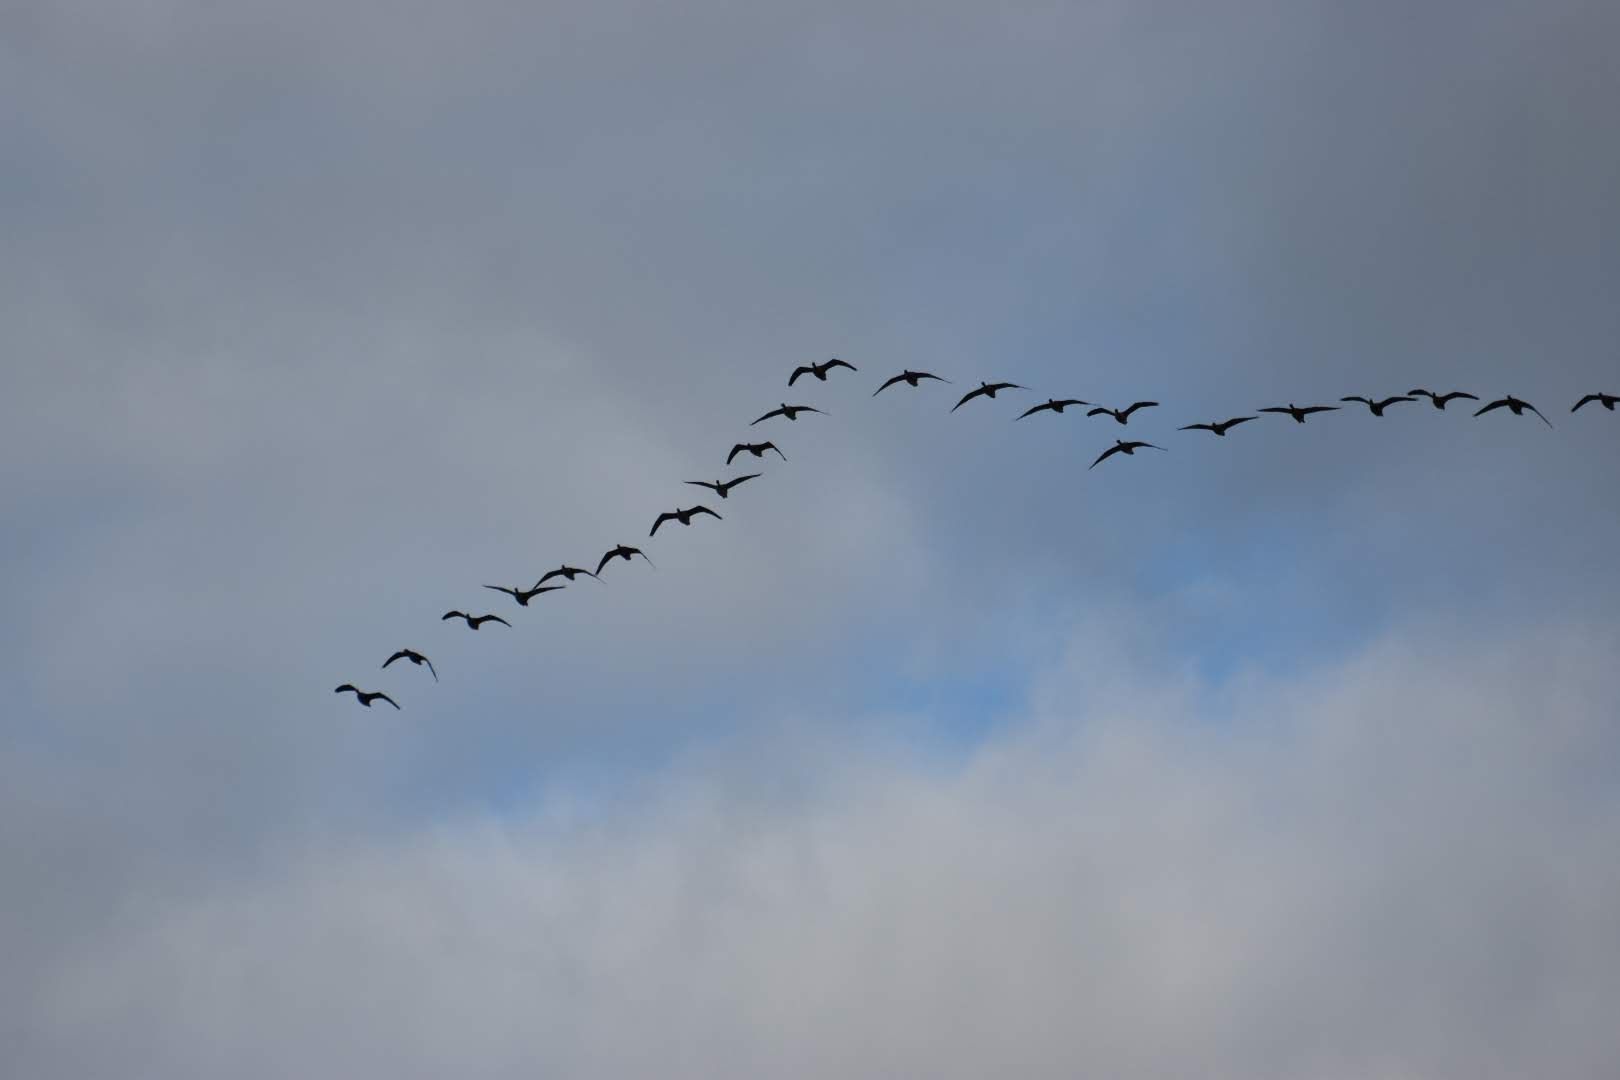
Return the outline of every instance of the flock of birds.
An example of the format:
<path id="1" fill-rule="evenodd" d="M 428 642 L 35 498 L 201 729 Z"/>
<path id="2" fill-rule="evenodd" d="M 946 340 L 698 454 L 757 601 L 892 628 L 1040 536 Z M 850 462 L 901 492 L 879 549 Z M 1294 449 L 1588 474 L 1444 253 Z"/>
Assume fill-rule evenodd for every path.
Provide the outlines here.
<path id="1" fill-rule="evenodd" d="M 1346 404 L 1363 404 L 1374 417 L 1383 417 L 1390 406 L 1427 399 L 1434 409 L 1444 411 L 1453 400 L 1480 401 L 1476 395 L 1461 391 L 1439 393 L 1415 388 L 1404 394 L 1379 399 L 1356 395 L 1342 397 L 1339 405 L 1271 406 L 1254 411 L 1289 417 L 1301 425 L 1312 415 L 1339 410 Z M 565 588 L 564 584 L 546 584 L 559 578 L 571 585 L 581 574 L 601 583 L 604 570 L 616 559 L 629 562 L 638 557 L 653 565 L 641 548 L 619 544 L 602 554 L 594 570 L 564 564 L 542 574 L 532 587 L 489 585 L 483 587 L 510 596 L 519 607 L 527 607 L 538 596 Z M 1070 408 L 1085 408 L 1087 417 L 1107 416 L 1123 427 L 1138 411 L 1160 407 L 1157 401 L 1136 401 L 1122 408 L 1112 408 L 1079 399 L 1049 399 L 1025 410 L 1014 419 L 1019 422 L 1044 411 L 1059 414 Z M 690 527 L 700 515 L 723 519 L 713 508 L 700 504 L 659 513 L 647 536 L 652 537 L 668 522 Z M 1482 405 L 1472 413 L 1476 418 L 1503 408 L 1519 417 L 1529 411 L 1550 427 L 1552 423 L 1532 404 L 1511 394 Z M 825 383 L 833 369 L 859 370 L 853 365 L 836 357 L 822 363 L 799 366 L 788 377 L 789 388 L 806 375 Z M 963 395 L 951 409 L 952 413 L 979 398 L 993 400 L 1002 392 L 1028 389 L 1014 382 L 983 382 Z M 873 398 L 899 383 L 916 389 L 925 381 L 952 382 L 929 372 L 906 370 L 885 380 L 873 393 Z M 492 622 L 510 628 L 512 624 L 495 613 L 478 614 L 453 609 L 441 616 L 441 621 L 461 620 L 473 632 Z M 1087 467 L 1093 468 L 1116 455 L 1132 456 L 1138 449 L 1166 450 L 1147 441 L 1117 439 Z M 1183 425 L 1177 431 L 1206 431 L 1223 438 L 1233 428 L 1259 418 L 1250 414 L 1216 421 Z M 752 427 L 775 418 L 795 422 L 802 413 L 826 414 L 813 406 L 783 403 L 749 423 Z M 771 451 L 785 462 L 787 456 L 770 441 L 736 443 L 725 458 L 728 465 L 745 452 L 758 460 Z M 684 482 L 710 490 L 721 500 L 727 499 L 734 488 L 763 474 L 747 473 L 724 480 Z M 428 656 L 406 647 L 393 652 L 381 665 L 383 671 L 401 659 L 427 669 L 437 683 L 437 672 Z M 379 699 L 399 710 L 399 704 L 384 691 L 363 691 L 350 682 L 336 687 L 335 693 L 353 693 L 360 704 L 369 707 Z M 1614 412 L 1620 395 L 1591 392 L 1578 400 L 1569 411 L 1577 412 L 1590 403 Z"/>

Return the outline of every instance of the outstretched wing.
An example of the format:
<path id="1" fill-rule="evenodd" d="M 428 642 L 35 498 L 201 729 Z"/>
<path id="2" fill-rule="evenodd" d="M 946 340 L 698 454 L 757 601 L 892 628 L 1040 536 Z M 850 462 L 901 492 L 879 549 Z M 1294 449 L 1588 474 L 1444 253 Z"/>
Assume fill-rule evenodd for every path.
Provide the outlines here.
<path id="1" fill-rule="evenodd" d="M 702 505 L 698 505 L 691 508 L 686 512 L 690 515 L 701 514 L 707 514 L 714 517 L 718 520 L 724 520 L 720 515 L 708 507 Z"/>
<path id="2" fill-rule="evenodd" d="M 490 614 L 483 616 L 481 621 L 495 621 L 510 628 L 511 624 L 501 617 L 494 614 Z"/>
<path id="3" fill-rule="evenodd" d="M 1479 400 L 1478 396 L 1465 392 L 1451 392 L 1437 398 L 1442 404 L 1456 399 Z"/>
<path id="4" fill-rule="evenodd" d="M 833 358 L 823 367 L 827 370 L 836 367 L 843 367 L 853 371 L 859 370 L 853 365 L 840 359 Z"/>
<path id="5" fill-rule="evenodd" d="M 390 696 L 383 692 L 377 692 L 371 696 L 375 699 L 379 699 L 387 702 L 398 710 L 401 708 Z"/>
<path id="6" fill-rule="evenodd" d="M 969 401 L 990 391 L 990 387 L 986 386 L 981 386 L 965 394 L 950 411 L 953 412 Z"/>
<path id="7" fill-rule="evenodd" d="M 1544 422 L 1550 429 L 1553 425 L 1550 422 L 1536 407 L 1526 401 L 1523 406 L 1528 409 Z"/>
<path id="8" fill-rule="evenodd" d="M 599 575 L 608 563 L 618 554 L 618 550 L 614 549 L 603 555 L 597 567 L 596 574 Z"/>
<path id="9" fill-rule="evenodd" d="M 1140 409 L 1151 407 L 1156 407 L 1160 404 L 1155 401 L 1138 401 L 1125 408 L 1121 415 L 1125 417 L 1129 417 L 1134 412 Z"/>
<path id="10" fill-rule="evenodd" d="M 424 664 L 429 667 L 430 672 L 434 678 L 435 682 L 439 681 L 433 664 L 432 664 L 431 660 L 424 656 L 420 657 Z"/>
<path id="11" fill-rule="evenodd" d="M 1347 396 L 1340 399 L 1343 402 L 1356 402 L 1365 404 L 1371 407 L 1375 404 L 1370 399 L 1362 396 Z"/>
<path id="12" fill-rule="evenodd" d="M 1256 411 L 1267 413 L 1283 414 L 1292 415 L 1293 410 L 1286 407 L 1262 407 Z"/>
<path id="13" fill-rule="evenodd" d="M 1040 411 L 1052 409 L 1054 404 L 1049 402 L 1031 407 L 1021 414 L 1014 420 L 1020 420 Z"/>
<path id="14" fill-rule="evenodd" d="M 1104 460 L 1113 455 L 1122 451 L 1123 447 L 1118 444 L 1105 450 L 1087 469 L 1094 468 Z"/>
<path id="15" fill-rule="evenodd" d="M 385 669 L 394 662 L 400 659 L 407 657 L 407 653 L 403 650 L 394 652 L 381 666 L 382 669 Z"/>
<path id="16" fill-rule="evenodd" d="M 1198 423 L 1181 427 L 1177 430 L 1205 430 L 1217 433 L 1218 425 L 1210 423 Z"/>
<path id="17" fill-rule="evenodd" d="M 795 383 L 797 379 L 803 375 L 814 373 L 814 368 L 810 366 L 799 366 L 791 373 L 788 383 L 790 387 Z"/>
<path id="18" fill-rule="evenodd" d="M 1328 411 L 1338 411 L 1338 406 L 1312 406 L 1301 408 L 1299 412 L 1306 415 Z"/>
<path id="19" fill-rule="evenodd" d="M 518 597 L 520 591 L 515 588 L 489 585 L 484 585 L 485 588 L 504 593 L 513 597 L 514 599 Z"/>
<path id="20" fill-rule="evenodd" d="M 714 490 L 723 495 L 731 489 L 751 479 L 757 478 L 762 474 L 744 474 L 724 483 L 723 486 L 715 486 Z"/>
<path id="21" fill-rule="evenodd" d="M 760 445 L 759 452 L 762 456 L 764 450 L 769 449 L 777 452 L 780 458 L 784 461 L 786 460 L 785 456 L 773 442 L 767 442 Z"/>
<path id="22" fill-rule="evenodd" d="M 722 490 L 722 485 L 713 482 L 695 481 L 687 481 L 686 484 L 690 485 L 706 487 L 718 493 Z"/>
<path id="23" fill-rule="evenodd" d="M 1500 408 L 1507 407 L 1509 403 L 1506 399 L 1500 399 L 1489 403 L 1479 409 L 1473 415 L 1477 417 Z"/>
<path id="24" fill-rule="evenodd" d="M 781 407 L 770 411 L 755 420 L 751 422 L 749 426 L 753 426 L 769 418 L 780 415 L 784 415 L 784 411 Z"/>
<path id="25" fill-rule="evenodd" d="M 353 692 L 358 696 L 360 692 L 353 684 L 346 683 L 335 688 L 334 693 Z"/>
<path id="26" fill-rule="evenodd" d="M 906 374 L 900 374 L 892 377 L 883 382 L 877 390 L 873 392 L 872 396 L 876 396 L 884 390 L 893 385 L 906 379 Z"/>
<path id="27" fill-rule="evenodd" d="M 1585 405 L 1591 402 L 1600 400 L 1599 394 L 1587 394 L 1578 401 L 1570 410 L 1572 413 L 1578 410 Z"/>
<path id="28" fill-rule="evenodd" d="M 669 512 L 664 512 L 657 516 L 648 536 L 655 535 L 661 524 L 668 520 L 675 519 L 676 515 Z"/>
<path id="29" fill-rule="evenodd" d="M 736 444 L 731 450 L 726 459 L 726 464 L 730 464 L 738 454 L 749 448 L 744 444 Z"/>
<path id="30" fill-rule="evenodd" d="M 470 619 L 469 615 L 461 611 L 453 610 L 441 615 L 441 622 L 455 618 Z"/>
<path id="31" fill-rule="evenodd" d="M 1100 415 L 1116 415 L 1113 411 L 1105 407 L 1098 406 L 1089 410 L 1086 414 L 1089 417 Z"/>

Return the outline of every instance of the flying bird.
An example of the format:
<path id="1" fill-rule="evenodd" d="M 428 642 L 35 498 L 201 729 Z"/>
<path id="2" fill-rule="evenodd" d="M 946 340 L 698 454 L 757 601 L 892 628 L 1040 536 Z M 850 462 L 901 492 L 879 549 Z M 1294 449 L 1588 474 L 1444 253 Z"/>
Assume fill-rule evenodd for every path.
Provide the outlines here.
<path id="1" fill-rule="evenodd" d="M 1572 414 L 1590 402 L 1597 402 L 1610 412 L 1615 411 L 1616 403 L 1620 401 L 1620 396 L 1602 393 L 1585 394 L 1571 409 Z"/>
<path id="2" fill-rule="evenodd" d="M 1103 452 L 1087 469 L 1094 468 L 1104 460 L 1117 453 L 1122 453 L 1132 456 L 1137 449 L 1144 448 L 1164 449 L 1153 444 L 1141 441 L 1122 441 L 1116 440 L 1116 444 Z"/>
<path id="3" fill-rule="evenodd" d="M 537 586 L 542 585 L 550 579 L 560 576 L 571 582 L 581 574 L 600 580 L 596 574 L 583 568 L 572 567 L 565 564 L 556 569 L 547 572 L 538 579 Z"/>
<path id="4" fill-rule="evenodd" d="M 788 384 L 791 387 L 801 375 L 810 374 L 820 381 L 826 381 L 829 371 L 836 367 L 842 367 L 854 371 L 858 370 L 855 366 L 839 359 L 834 358 L 821 364 L 811 364 L 797 367 L 790 376 Z"/>
<path id="5" fill-rule="evenodd" d="M 1413 396 L 1393 396 L 1380 400 L 1375 400 L 1361 396 L 1348 396 L 1339 399 L 1343 402 L 1357 402 L 1365 404 L 1375 417 L 1382 417 L 1386 408 L 1394 403 L 1416 401 Z"/>
<path id="6" fill-rule="evenodd" d="M 467 613 L 456 610 L 452 610 L 441 616 L 441 622 L 457 618 L 464 619 L 469 629 L 477 631 L 484 622 L 494 621 L 510 628 L 511 624 L 499 616 L 492 614 L 487 614 L 475 617 Z"/>
<path id="7" fill-rule="evenodd" d="M 387 702 L 398 710 L 400 709 L 397 703 L 384 692 L 367 692 L 361 691 L 352 684 L 345 683 L 335 688 L 334 693 L 353 692 L 361 704 L 369 708 L 373 701 L 380 699 Z"/>
<path id="8" fill-rule="evenodd" d="M 1500 408 L 1507 407 L 1515 416 L 1522 416 L 1525 410 L 1532 412 L 1546 424 L 1551 427 L 1550 421 L 1531 404 L 1511 395 L 1501 398 L 1484 406 L 1475 412 L 1475 418 Z"/>
<path id="9" fill-rule="evenodd" d="M 778 408 L 768 412 L 750 423 L 751 427 L 763 421 L 779 415 L 790 421 L 796 420 L 798 414 L 802 412 L 819 413 L 825 415 L 823 411 L 810 406 L 800 405 L 790 406 L 783 402 Z"/>
<path id="10" fill-rule="evenodd" d="M 531 599 L 544 592 L 561 590 L 565 586 L 546 586 L 538 582 L 533 588 L 526 590 L 518 588 L 489 585 L 484 585 L 485 588 L 502 592 L 511 596 L 520 606 L 527 607 Z"/>
<path id="11" fill-rule="evenodd" d="M 748 452 L 757 458 L 761 458 L 766 450 L 775 451 L 785 461 L 785 456 L 773 442 L 768 441 L 756 444 L 742 443 L 734 445 L 726 459 L 726 464 L 730 465 L 737 455 L 744 452 Z"/>
<path id="12" fill-rule="evenodd" d="M 1117 423 L 1123 425 L 1127 423 L 1131 414 L 1137 410 L 1152 407 L 1157 407 L 1159 403 L 1152 401 L 1138 401 L 1121 410 L 1111 409 L 1099 406 L 1088 411 L 1087 416 L 1109 415 L 1113 417 Z"/>
<path id="13" fill-rule="evenodd" d="M 438 681 L 435 669 L 431 661 L 421 653 L 408 649 L 402 649 L 392 654 L 381 666 L 385 670 L 394 662 L 401 659 L 407 659 L 416 666 L 427 665 L 436 683 Z"/>
<path id="14" fill-rule="evenodd" d="M 1229 429 L 1242 423 L 1257 419 L 1252 416 L 1233 417 L 1223 422 L 1201 423 L 1186 425 L 1177 430 L 1207 430 L 1218 436 L 1224 437 Z"/>
<path id="15" fill-rule="evenodd" d="M 1026 388 L 1009 382 L 987 383 L 981 381 L 980 386 L 964 395 L 950 411 L 954 412 L 964 404 L 977 397 L 982 396 L 993 399 L 998 392 L 1009 389 L 1022 389 Z"/>
<path id="16" fill-rule="evenodd" d="M 723 520 L 720 515 L 709 508 L 701 505 L 697 505 L 683 510 L 679 508 L 671 512 L 662 513 L 656 518 L 648 537 L 656 534 L 659 528 L 665 521 L 674 520 L 683 526 L 690 526 L 695 515 L 706 514 L 714 517 L 718 520 Z"/>
<path id="17" fill-rule="evenodd" d="M 914 388 L 918 387 L 921 380 L 928 379 L 948 383 L 952 381 L 930 373 L 917 371 L 912 371 L 908 369 L 899 374 L 888 379 L 871 395 L 875 396 L 896 383 L 903 382 Z"/>
<path id="18" fill-rule="evenodd" d="M 707 482 L 703 481 L 687 481 L 686 484 L 705 487 L 711 489 L 722 499 L 728 498 L 730 490 L 750 479 L 756 478 L 762 474 L 745 474 L 728 481 Z"/>
<path id="19" fill-rule="evenodd" d="M 650 566 L 654 565 L 641 549 L 620 544 L 603 555 L 598 566 L 597 572 L 599 575 L 609 561 L 616 557 L 621 558 L 628 562 L 632 560 L 633 556 L 640 555 Z"/>
<path id="20" fill-rule="evenodd" d="M 1443 411 L 1449 402 L 1457 399 L 1478 400 L 1477 396 L 1466 392 L 1456 391 L 1444 394 L 1437 394 L 1431 391 L 1423 389 L 1414 389 L 1407 392 L 1409 395 L 1429 398 L 1434 408 Z"/>
<path id="21" fill-rule="evenodd" d="M 1304 424 L 1306 416 L 1316 413 L 1338 410 L 1339 406 L 1317 406 L 1297 407 L 1291 403 L 1286 407 L 1268 407 L 1259 409 L 1260 412 L 1283 414 L 1289 415 L 1298 423 Z"/>
<path id="22" fill-rule="evenodd" d="M 1078 399 L 1048 399 L 1048 401 L 1030 408 L 1015 419 L 1020 420 L 1041 411 L 1048 410 L 1056 414 L 1061 414 L 1067 407 L 1087 405 L 1091 403 Z"/>

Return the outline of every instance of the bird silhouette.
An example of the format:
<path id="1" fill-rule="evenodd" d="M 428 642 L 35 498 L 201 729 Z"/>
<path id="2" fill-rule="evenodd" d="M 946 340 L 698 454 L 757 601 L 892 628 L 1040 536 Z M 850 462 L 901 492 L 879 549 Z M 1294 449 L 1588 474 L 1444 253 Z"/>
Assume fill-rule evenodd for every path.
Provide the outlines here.
<path id="1" fill-rule="evenodd" d="M 1020 420 L 1041 411 L 1050 411 L 1056 414 L 1061 414 L 1067 407 L 1088 405 L 1091 403 L 1078 399 L 1048 399 L 1047 402 L 1031 407 L 1014 420 Z"/>
<path id="2" fill-rule="evenodd" d="M 1252 415 L 1231 418 L 1223 422 L 1201 423 L 1186 425 L 1177 430 L 1207 430 L 1218 436 L 1224 437 L 1230 428 L 1255 419 Z"/>
<path id="3" fill-rule="evenodd" d="M 600 574 L 604 567 L 614 558 L 621 558 L 628 562 L 635 556 L 639 555 L 656 569 L 651 560 L 640 549 L 620 544 L 603 555 L 598 566 L 597 573 Z"/>
<path id="4" fill-rule="evenodd" d="M 1260 412 L 1283 414 L 1289 415 L 1298 423 L 1303 424 L 1308 415 L 1329 411 L 1337 411 L 1339 406 L 1317 406 L 1297 407 L 1291 403 L 1286 407 L 1268 407 L 1259 409 Z"/>
<path id="5" fill-rule="evenodd" d="M 855 366 L 839 359 L 834 358 L 821 364 L 811 364 L 797 367 L 790 376 L 787 384 L 791 387 L 801 375 L 810 374 L 820 381 L 826 381 L 828 372 L 835 367 L 842 367 L 854 371 L 858 370 Z"/>
<path id="6" fill-rule="evenodd" d="M 1532 412 L 1550 428 L 1552 427 L 1549 420 L 1527 401 L 1509 395 L 1503 398 L 1490 402 L 1475 412 L 1474 416 L 1477 417 L 1500 408 L 1508 408 L 1515 416 L 1522 416 L 1525 410 Z"/>
<path id="7" fill-rule="evenodd" d="M 400 706 L 384 692 L 367 692 L 361 691 L 352 684 L 345 683 L 335 688 L 334 693 L 353 692 L 362 706 L 371 707 L 373 701 L 380 699 L 387 702 L 398 710 Z"/>
<path id="8" fill-rule="evenodd" d="M 1429 398 L 1434 408 L 1443 411 L 1449 402 L 1457 399 L 1478 400 L 1477 396 L 1466 392 L 1456 391 L 1444 394 L 1437 394 L 1431 391 L 1423 389 L 1414 389 L 1407 392 L 1409 395 Z"/>
<path id="9" fill-rule="evenodd" d="M 416 666 L 426 665 L 433 676 L 435 682 L 438 681 L 435 669 L 431 661 L 421 653 L 408 649 L 402 649 L 392 654 L 381 666 L 385 670 L 394 662 L 401 659 L 407 659 Z"/>
<path id="10" fill-rule="evenodd" d="M 533 588 L 526 590 L 518 588 L 489 585 L 484 585 L 485 588 L 504 593 L 509 595 L 516 601 L 519 606 L 527 607 L 531 599 L 545 592 L 561 590 L 565 586 L 545 586 L 538 582 Z"/>
<path id="11" fill-rule="evenodd" d="M 722 499 L 728 498 L 730 490 L 750 479 L 756 478 L 762 474 L 745 474 L 728 481 L 707 482 L 703 481 L 688 481 L 683 483 L 696 486 L 702 486 L 712 490 Z"/>
<path id="12" fill-rule="evenodd" d="M 1103 415 L 1112 416 L 1119 424 L 1123 425 L 1127 423 L 1131 414 L 1137 410 L 1152 407 L 1157 407 L 1159 403 L 1152 401 L 1139 401 L 1121 410 L 1111 409 L 1101 406 L 1090 409 L 1087 413 L 1088 417 Z"/>
<path id="13" fill-rule="evenodd" d="M 762 458 L 766 450 L 775 451 L 785 461 L 785 456 L 773 442 L 768 441 L 757 444 L 741 443 L 734 445 L 726 459 L 726 464 L 730 465 L 737 455 L 744 452 L 748 452 L 757 458 Z"/>
<path id="14" fill-rule="evenodd" d="M 477 631 L 483 623 L 493 621 L 510 628 L 511 624 L 496 614 L 487 614 L 479 616 L 474 616 L 458 610 L 452 610 L 441 616 L 441 622 L 457 618 L 464 619 L 469 629 Z"/>
<path id="15" fill-rule="evenodd" d="M 1615 411 L 1616 403 L 1620 401 L 1620 396 L 1604 393 L 1592 393 L 1584 396 L 1570 409 L 1572 413 L 1577 411 L 1590 402 L 1597 402 L 1610 412 Z"/>
<path id="16" fill-rule="evenodd" d="M 1132 456 L 1137 449 L 1144 448 L 1164 449 L 1153 444 L 1141 441 L 1124 441 L 1116 440 L 1115 445 L 1104 451 L 1087 469 L 1094 468 L 1104 460 L 1113 455 L 1120 453 Z"/>
<path id="17" fill-rule="evenodd" d="M 800 405 L 792 406 L 782 403 L 779 407 L 768 412 L 750 423 L 752 426 L 776 416 L 781 416 L 790 421 L 796 420 L 798 414 L 802 412 L 819 413 L 825 415 L 823 411 L 810 406 Z"/>
<path id="18" fill-rule="evenodd" d="M 1025 387 L 1008 382 L 989 383 L 981 381 L 980 386 L 964 395 L 950 411 L 954 412 L 969 401 L 977 397 L 982 396 L 993 399 L 998 392 L 1009 389 L 1024 389 Z"/>
<path id="19" fill-rule="evenodd" d="M 569 566 L 565 564 L 558 568 L 547 572 L 540 577 L 536 584 L 541 586 L 547 581 L 560 576 L 571 583 L 577 576 L 582 574 L 597 579 L 600 583 L 600 578 L 594 573 L 586 569 Z"/>
<path id="20" fill-rule="evenodd" d="M 1415 401 L 1415 397 L 1407 396 L 1393 396 L 1380 400 L 1376 400 L 1361 396 L 1348 396 L 1339 399 L 1343 402 L 1357 402 L 1365 404 L 1375 417 L 1382 417 L 1386 408 L 1394 403 Z"/>
<path id="21" fill-rule="evenodd" d="M 921 380 L 926 379 L 948 383 L 952 381 L 930 373 L 917 371 L 912 371 L 908 369 L 899 374 L 884 381 L 872 396 L 876 396 L 884 390 L 897 383 L 904 382 L 913 388 L 919 387 Z"/>
<path id="22" fill-rule="evenodd" d="M 656 518 L 648 537 L 655 535 L 659 528 L 665 521 L 674 520 L 684 526 L 690 526 L 695 515 L 706 514 L 714 517 L 718 520 L 723 520 L 719 514 L 706 506 L 698 505 L 683 510 L 678 508 L 671 512 L 662 513 Z"/>

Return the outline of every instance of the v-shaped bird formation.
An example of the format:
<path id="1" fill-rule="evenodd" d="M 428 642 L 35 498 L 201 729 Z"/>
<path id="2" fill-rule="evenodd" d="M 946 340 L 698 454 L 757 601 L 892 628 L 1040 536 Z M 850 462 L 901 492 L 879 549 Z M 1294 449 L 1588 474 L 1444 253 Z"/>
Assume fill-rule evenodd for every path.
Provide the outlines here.
<path id="1" fill-rule="evenodd" d="M 486 585 L 482 587 L 509 595 L 519 607 L 528 608 L 536 597 L 568 587 L 546 584 L 560 578 L 571 586 L 581 574 L 602 583 L 604 570 L 617 559 L 630 563 L 638 557 L 657 569 L 642 549 L 618 543 L 601 556 L 594 571 L 565 563 L 540 575 L 532 587 Z M 1023 410 L 1013 420 L 1023 420 L 1045 411 L 1057 416 L 1072 408 L 1086 408 L 1086 418 L 1107 417 L 1124 426 L 1139 411 L 1161 407 L 1157 401 L 1143 400 L 1115 409 L 1078 398 L 1052 398 Z M 1339 402 L 1364 405 L 1372 417 L 1384 417 L 1391 406 L 1426 399 L 1440 412 L 1454 400 L 1480 401 L 1476 395 L 1458 390 L 1441 393 L 1415 388 L 1405 394 L 1382 397 L 1352 395 L 1341 397 Z M 699 516 L 725 519 L 710 507 L 700 504 L 658 513 L 648 534 L 652 538 L 669 521 L 689 528 Z M 1504 409 L 1516 417 L 1531 413 L 1550 428 L 1552 423 L 1532 403 L 1510 394 L 1484 404 L 1472 413 L 1475 418 Z M 857 373 L 858 367 L 837 358 L 794 368 L 787 381 L 790 387 L 807 375 L 824 384 L 836 369 Z M 1141 449 L 1169 452 L 1165 447 L 1140 439 L 1118 440 L 1100 452 L 1087 468 L 1092 470 L 1115 456 L 1132 457 Z M 899 384 L 917 390 L 927 381 L 949 384 L 953 381 L 932 373 L 907 369 L 882 381 L 872 393 L 872 398 Z M 985 381 L 961 396 L 947 412 L 952 413 L 977 399 L 993 400 L 1003 391 L 1027 389 L 1010 381 Z M 1342 409 L 1342 405 L 1297 405 L 1291 402 L 1285 406 L 1266 406 L 1253 411 L 1289 417 L 1298 425 L 1315 415 Z M 772 440 L 758 443 L 736 442 L 724 459 L 727 466 L 745 452 L 758 460 L 773 452 L 784 463 L 788 458 Z M 1259 418 L 1251 414 L 1221 420 L 1180 425 L 1176 430 L 1209 432 L 1224 439 L 1233 428 Z M 684 483 L 709 489 L 721 500 L 729 499 L 734 488 L 764 475 L 757 472 L 712 481 L 692 480 Z M 753 426 L 774 418 L 795 421 L 801 413 L 827 414 L 817 406 L 783 403 L 748 423 Z M 490 621 L 511 629 L 512 623 L 493 613 L 478 615 L 453 609 L 442 616 L 441 621 L 461 620 L 473 632 Z M 402 658 L 417 667 L 425 666 L 436 683 L 439 675 L 426 654 L 404 647 L 391 654 L 380 666 L 385 670 Z M 384 691 L 363 691 L 350 682 L 337 687 L 335 693 L 353 693 L 358 703 L 369 708 L 379 699 L 399 710 L 398 703 Z M 1569 410 L 1573 413 L 1592 403 L 1614 413 L 1620 395 L 1601 392 L 1583 395 Z"/>

